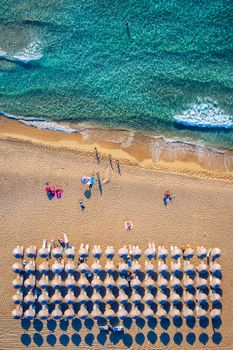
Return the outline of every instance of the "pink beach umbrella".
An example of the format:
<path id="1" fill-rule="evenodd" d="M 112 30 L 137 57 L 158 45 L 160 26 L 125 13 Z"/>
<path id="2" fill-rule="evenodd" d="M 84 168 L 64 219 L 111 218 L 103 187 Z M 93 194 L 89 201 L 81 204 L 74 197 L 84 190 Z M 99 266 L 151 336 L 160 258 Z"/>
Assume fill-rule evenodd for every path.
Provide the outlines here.
<path id="1" fill-rule="evenodd" d="M 207 301 L 207 296 L 206 294 L 199 291 L 196 293 L 196 298 L 197 302 L 201 304 L 202 303 Z"/>
<path id="2" fill-rule="evenodd" d="M 187 259 L 191 259 L 194 255 L 194 250 L 190 247 L 189 247 L 185 249 L 184 253 L 184 257 Z"/>
<path id="3" fill-rule="evenodd" d="M 109 320 L 116 316 L 116 315 L 112 309 L 108 308 L 107 308 L 104 313 L 104 319 L 105 317 L 108 321 Z"/>
<path id="4" fill-rule="evenodd" d="M 86 291 L 84 290 L 83 289 L 77 299 L 77 301 L 81 304 L 85 304 L 89 301 L 89 297 L 87 295 Z"/>
<path id="5" fill-rule="evenodd" d="M 141 266 L 138 261 L 133 261 L 131 268 L 133 273 L 140 273 L 141 271 Z"/>
<path id="6" fill-rule="evenodd" d="M 196 309 L 196 315 L 198 319 L 204 318 L 208 315 L 207 314 L 206 310 L 202 309 L 202 308 L 197 306 Z"/>
<path id="7" fill-rule="evenodd" d="M 153 303 L 154 301 L 154 297 L 151 293 L 147 291 L 148 292 L 145 292 L 143 299 L 144 303 L 149 305 Z"/>
<path id="8" fill-rule="evenodd" d="M 82 304 L 78 313 L 78 317 L 81 319 L 86 319 L 88 316 L 88 312 L 84 304 Z"/>
<path id="9" fill-rule="evenodd" d="M 221 317 L 221 310 L 219 309 L 213 309 L 210 311 L 210 315 L 211 319 L 217 319 Z"/>
<path id="10" fill-rule="evenodd" d="M 117 299 L 120 304 L 126 304 L 128 301 L 128 297 L 126 293 L 122 291 L 120 291 Z"/>
<path id="11" fill-rule="evenodd" d="M 167 313 L 160 305 L 157 310 L 156 315 L 160 320 L 166 318 L 167 318 Z"/>
<path id="12" fill-rule="evenodd" d="M 155 258 L 155 251 L 150 245 L 145 251 L 144 253 L 146 257 L 146 258 L 151 260 L 151 259 Z"/>
<path id="13" fill-rule="evenodd" d="M 148 274 L 150 274 L 154 272 L 154 266 L 150 261 L 146 261 L 145 264 L 145 272 Z"/>
<path id="14" fill-rule="evenodd" d="M 125 246 L 121 248 L 120 248 L 118 252 L 118 253 L 120 257 L 120 258 L 125 259 L 127 258 L 129 253 L 127 248 Z"/>
<path id="15" fill-rule="evenodd" d="M 183 317 L 187 319 L 190 318 L 194 317 L 194 313 L 193 310 L 185 306 L 182 311 L 183 315 Z"/>
<path id="16" fill-rule="evenodd" d="M 203 263 L 205 262 L 203 260 L 196 268 L 199 274 L 201 274 L 207 272 L 208 269 L 207 264 Z"/>
<path id="17" fill-rule="evenodd" d="M 94 276 L 93 280 L 91 282 L 91 286 L 96 289 L 98 289 L 103 285 L 102 281 L 101 281 L 99 276 Z"/>
<path id="18" fill-rule="evenodd" d="M 24 312 L 24 318 L 30 320 L 34 319 L 36 315 L 34 308 L 33 309 L 32 305 L 30 305 L 29 309 Z"/>
<path id="19" fill-rule="evenodd" d="M 119 278 L 117 282 L 118 287 L 122 289 L 126 289 L 128 286 L 128 281 L 124 278 Z"/>
<path id="20" fill-rule="evenodd" d="M 171 249 L 171 253 L 172 259 L 175 259 L 176 260 L 180 258 L 182 253 L 181 250 L 182 249 L 180 249 L 176 246 L 172 246 L 170 247 Z"/>
<path id="21" fill-rule="evenodd" d="M 65 269 L 66 273 L 69 273 L 67 274 L 75 272 L 76 268 L 74 263 L 72 262 L 68 262 L 65 266 Z"/>
<path id="22" fill-rule="evenodd" d="M 116 283 L 115 282 L 112 276 L 110 276 L 106 278 L 104 282 L 105 287 L 111 289 L 115 286 Z"/>
<path id="23" fill-rule="evenodd" d="M 109 260 L 106 262 L 105 269 L 105 271 L 108 273 L 113 273 L 116 269 L 114 265 L 113 261 Z"/>
<path id="24" fill-rule="evenodd" d="M 144 310 L 143 313 L 144 317 L 148 319 L 152 318 L 154 317 L 154 313 L 152 309 L 147 305 Z"/>
<path id="25" fill-rule="evenodd" d="M 128 272 L 129 268 L 127 264 L 125 263 L 121 263 L 119 266 L 119 272 L 122 274 L 126 274 Z"/>
<path id="26" fill-rule="evenodd" d="M 69 273 L 65 281 L 65 285 L 67 288 L 71 288 L 71 289 L 75 287 L 76 286 L 76 282 L 74 276 L 70 274 Z"/>
<path id="27" fill-rule="evenodd" d="M 33 261 L 31 261 L 25 265 L 25 272 L 28 273 L 34 273 L 36 268 L 35 266 L 35 262 Z"/>
<path id="28" fill-rule="evenodd" d="M 133 319 L 137 319 L 141 317 L 141 313 L 137 307 L 138 306 L 133 306 L 130 313 L 130 317 Z"/>
<path id="29" fill-rule="evenodd" d="M 183 296 L 184 303 L 187 305 L 192 304 L 194 301 L 194 297 L 191 293 L 187 292 L 185 292 Z"/>
<path id="30" fill-rule="evenodd" d="M 49 266 L 48 262 L 43 262 L 39 265 L 38 269 L 41 274 L 44 274 L 49 272 Z"/>
<path id="31" fill-rule="evenodd" d="M 221 280 L 217 278 L 213 278 L 211 275 L 210 280 L 210 284 L 211 288 L 216 289 L 220 288 L 221 284 Z"/>
<path id="32" fill-rule="evenodd" d="M 212 262 L 214 263 L 210 263 L 210 270 L 212 274 L 216 273 L 217 272 L 221 272 L 221 265 L 216 262 Z"/>
<path id="33" fill-rule="evenodd" d="M 131 297 L 131 299 L 132 303 L 138 305 L 136 304 L 141 304 L 141 302 L 142 298 L 141 298 L 140 294 L 136 293 L 137 292 L 134 292 Z"/>
<path id="34" fill-rule="evenodd" d="M 135 246 L 134 248 L 133 246 L 132 255 L 134 259 L 139 259 L 141 257 L 142 253 L 142 250 L 138 247 L 140 246 Z"/>
<path id="35" fill-rule="evenodd" d="M 100 273 L 102 271 L 102 267 L 100 263 L 98 262 L 100 261 L 96 261 L 93 265 L 92 263 L 91 270 L 93 273 Z"/>
<path id="36" fill-rule="evenodd" d="M 188 275 L 193 274 L 195 271 L 194 265 L 189 261 L 184 261 L 184 272 Z"/>
<path id="37" fill-rule="evenodd" d="M 35 276 L 31 275 L 30 274 L 29 278 L 24 281 L 24 285 L 27 289 L 31 289 L 35 287 L 36 279 L 35 281 Z"/>
<path id="38" fill-rule="evenodd" d="M 27 257 L 31 258 L 35 258 L 37 254 L 37 251 L 35 246 L 33 247 L 34 246 L 30 246 L 30 247 L 26 249 L 26 253 Z"/>
<path id="39" fill-rule="evenodd" d="M 171 291 L 170 298 L 170 302 L 174 304 L 176 304 L 180 302 L 181 300 L 181 299 L 180 295 L 173 291 Z"/>
<path id="40" fill-rule="evenodd" d="M 173 274 L 177 274 L 181 272 L 181 264 L 178 260 L 177 262 L 172 262 L 171 265 L 171 271 Z"/>
<path id="41" fill-rule="evenodd" d="M 49 285 L 49 280 L 48 275 L 47 277 L 44 273 L 38 283 L 40 288 L 43 289 L 47 288 Z"/>
<path id="42" fill-rule="evenodd" d="M 63 264 L 62 264 L 57 261 L 52 265 L 52 269 L 53 273 L 57 274 L 61 273 L 64 269 L 64 268 Z"/>
<path id="43" fill-rule="evenodd" d="M 78 286 L 83 289 L 87 288 L 89 285 L 89 284 L 88 280 L 84 277 L 80 278 L 78 282 Z"/>
<path id="44" fill-rule="evenodd" d="M 194 283 L 194 282 L 191 278 L 187 277 L 185 277 L 183 283 L 186 289 L 189 289 L 193 287 Z"/>
<path id="45" fill-rule="evenodd" d="M 66 249 L 65 253 L 67 258 L 72 259 L 76 258 L 75 257 L 75 249 L 72 247 L 70 247 Z"/>
<path id="46" fill-rule="evenodd" d="M 177 318 L 175 317 L 180 317 L 181 314 L 179 310 L 176 308 L 172 306 L 171 307 L 169 313 L 172 319 Z"/>
<path id="47" fill-rule="evenodd" d="M 94 291 L 93 295 L 91 297 L 91 301 L 95 304 L 99 304 L 103 302 L 101 294 L 97 291 Z"/>
<path id="48" fill-rule="evenodd" d="M 154 289 L 155 285 L 155 281 L 150 277 L 146 276 L 145 280 L 144 281 L 144 286 L 149 290 L 150 290 Z"/>
<path id="49" fill-rule="evenodd" d="M 60 291 L 56 290 L 55 291 L 55 292 L 52 297 L 51 296 L 50 302 L 55 304 L 59 304 L 61 303 L 63 299 L 61 294 Z"/>
<path id="50" fill-rule="evenodd" d="M 160 276 L 158 279 L 157 284 L 158 282 L 158 287 L 162 289 L 163 289 L 167 288 L 168 282 L 166 279 Z"/>
<path id="51" fill-rule="evenodd" d="M 51 314 L 51 318 L 55 319 L 53 320 L 58 320 L 62 318 L 63 314 L 61 310 L 59 305 L 55 305 L 55 309 L 53 310 Z"/>
<path id="52" fill-rule="evenodd" d="M 213 248 L 211 251 L 211 256 L 213 259 L 217 259 L 217 258 L 221 257 L 221 250 L 218 248 Z"/>
<path id="53" fill-rule="evenodd" d="M 158 293 L 156 297 L 157 302 L 162 305 L 167 303 L 167 298 L 166 294 L 159 292 Z"/>
<path id="54" fill-rule="evenodd" d="M 202 290 L 206 288 L 207 286 L 207 280 L 202 278 L 197 278 L 196 285 L 198 289 Z"/>
<path id="55" fill-rule="evenodd" d="M 44 247 L 43 247 L 39 249 L 39 254 L 40 258 L 47 258 L 49 256 L 49 252 L 48 248 Z"/>
<path id="56" fill-rule="evenodd" d="M 163 246 L 159 246 L 158 249 L 158 257 L 163 260 L 165 260 L 167 258 L 168 254 L 168 253 L 167 249 Z"/>
<path id="57" fill-rule="evenodd" d="M 115 301 L 115 297 L 108 289 L 104 298 L 104 302 L 107 304 L 111 304 Z"/>
<path id="58" fill-rule="evenodd" d="M 158 271 L 160 274 L 164 274 L 164 273 L 168 272 L 168 266 L 164 263 L 160 261 L 158 261 Z"/>
<path id="59" fill-rule="evenodd" d="M 89 270 L 90 272 L 90 270 L 89 266 L 85 263 L 81 263 L 78 267 L 78 271 L 84 274 L 88 272 Z"/>
<path id="60" fill-rule="evenodd" d="M 86 259 L 88 256 L 89 255 L 88 252 L 87 248 L 86 248 L 82 246 L 81 245 L 78 253 L 81 258 Z"/>
<path id="61" fill-rule="evenodd" d="M 136 278 L 134 278 L 131 282 L 131 286 L 133 289 L 137 289 L 140 288 L 141 284 L 141 282 L 137 276 Z"/>
<path id="62" fill-rule="evenodd" d="M 120 319 L 127 319 L 125 318 L 129 317 L 129 315 L 125 308 L 123 306 L 119 306 L 119 309 L 117 313 L 117 317 Z"/>
<path id="63" fill-rule="evenodd" d="M 32 291 L 30 290 L 26 296 L 24 298 L 24 303 L 28 305 L 33 305 L 35 302 L 35 297 Z"/>
<path id="64" fill-rule="evenodd" d="M 211 303 L 220 302 L 221 298 L 221 296 L 217 293 L 215 292 L 217 291 L 212 290 L 214 291 L 210 291 L 210 299 Z"/>
<path id="65" fill-rule="evenodd" d="M 60 275 L 55 275 L 55 276 L 51 282 L 52 287 L 55 288 L 60 288 L 62 285 L 62 280 Z"/>
<path id="66" fill-rule="evenodd" d="M 206 258 L 207 254 L 207 252 L 206 248 L 205 248 L 202 246 L 198 246 L 197 249 L 197 256 L 199 259 L 203 259 Z"/>

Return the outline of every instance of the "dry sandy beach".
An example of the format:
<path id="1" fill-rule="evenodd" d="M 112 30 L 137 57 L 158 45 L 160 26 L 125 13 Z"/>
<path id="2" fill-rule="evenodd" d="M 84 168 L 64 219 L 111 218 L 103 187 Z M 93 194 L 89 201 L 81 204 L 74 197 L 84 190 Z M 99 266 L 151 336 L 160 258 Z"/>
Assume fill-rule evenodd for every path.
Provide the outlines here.
<path id="1" fill-rule="evenodd" d="M 110 349 L 123 349 L 129 346 L 134 349 L 233 349 L 233 300 L 232 296 L 233 282 L 233 267 L 232 262 L 233 240 L 232 236 L 233 228 L 232 173 L 208 172 L 194 165 L 182 165 L 183 173 L 179 171 L 179 167 L 163 163 L 154 167 L 149 161 L 143 161 L 143 167 L 136 164 L 139 160 L 134 157 L 135 153 L 131 153 L 127 158 L 122 150 L 113 148 L 106 150 L 106 155 L 111 152 L 115 158 L 125 158 L 125 163 L 121 163 L 121 176 L 117 173 L 116 165 L 112 171 L 106 158 L 102 159 L 99 166 L 96 162 L 93 150 L 95 145 L 103 152 L 106 145 L 96 144 L 82 145 L 82 141 L 77 142 L 77 135 L 69 135 L 69 143 L 61 133 L 39 131 L 27 126 L 18 127 L 17 123 L 0 120 L 0 204 L 1 247 L 0 252 L 1 269 L 0 306 L 0 350 L 26 348 L 25 342 L 30 340 L 29 348 L 58 349 L 63 348 L 65 343 L 69 349 L 86 348 L 101 349 L 103 346 Z M 109 244 L 118 249 L 124 244 L 139 244 L 144 250 L 149 242 L 155 242 L 156 246 L 163 244 L 169 248 L 172 243 L 180 246 L 188 244 L 194 247 L 203 244 L 206 248 L 219 247 L 222 251 L 221 263 L 223 271 L 222 327 L 214 332 L 210 324 L 206 329 L 201 329 L 198 324 L 190 331 L 184 324 L 179 330 L 171 326 L 167 329 L 162 329 L 159 323 L 153 329 L 146 325 L 141 329 L 134 322 L 123 338 L 118 339 L 108 335 L 106 339 L 101 338 L 96 324 L 91 330 L 83 325 L 79 331 L 70 325 L 66 330 L 58 323 L 54 332 L 48 330 L 45 322 L 42 330 L 38 330 L 32 323 L 28 329 L 22 329 L 20 320 L 12 320 L 11 313 L 13 307 L 11 299 L 14 292 L 11 284 L 14 277 L 11 267 L 14 261 L 12 251 L 16 245 L 28 246 L 32 244 L 40 247 L 43 239 L 51 240 L 63 236 L 64 232 L 68 234 L 71 244 L 77 247 L 82 243 L 99 244 L 104 248 Z M 84 188 L 79 181 L 81 177 L 99 171 L 103 185 L 102 196 L 95 185 L 90 199 L 84 198 Z M 44 186 L 47 181 L 62 186 L 64 191 L 62 199 L 49 201 L 44 191 Z M 177 196 L 172 204 L 165 208 L 162 201 L 164 190 L 169 190 Z M 133 219 L 134 228 L 130 233 L 124 230 L 125 219 Z M 78 202 L 85 199 L 86 210 L 82 214 Z M 181 344 L 176 344 L 179 337 Z M 194 345 L 189 345 L 191 338 Z M 163 339 L 168 340 L 167 346 Z"/>

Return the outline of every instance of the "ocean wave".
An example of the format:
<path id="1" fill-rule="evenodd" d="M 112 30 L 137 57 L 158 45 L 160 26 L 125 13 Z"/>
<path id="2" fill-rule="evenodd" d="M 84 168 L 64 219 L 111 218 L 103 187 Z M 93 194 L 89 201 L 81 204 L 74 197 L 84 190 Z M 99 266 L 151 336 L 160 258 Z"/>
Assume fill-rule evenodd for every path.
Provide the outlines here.
<path id="1" fill-rule="evenodd" d="M 181 114 L 174 116 L 175 121 L 179 124 L 190 127 L 211 128 L 224 128 L 228 129 L 233 127 L 233 121 L 232 117 L 228 115 L 218 106 L 217 102 L 210 99 L 205 99 L 198 102 L 198 103 L 194 104 L 187 110 Z"/>
<path id="2" fill-rule="evenodd" d="M 53 122 L 46 120 L 43 119 L 27 118 L 19 116 L 12 115 L 4 112 L 0 112 L 0 115 L 2 115 L 10 119 L 16 120 L 20 122 L 29 126 L 35 127 L 35 128 L 43 130 L 49 130 L 66 133 L 70 134 L 72 133 L 76 133 L 79 131 L 66 125 L 58 123 L 53 121 Z"/>
<path id="3" fill-rule="evenodd" d="M 0 51 L 0 59 L 4 59 L 8 61 L 18 62 L 27 63 L 40 60 L 43 56 L 42 48 L 41 46 L 41 42 L 37 41 L 33 41 L 25 48 L 24 48 L 19 52 L 15 54 L 10 54 L 4 51 Z"/>

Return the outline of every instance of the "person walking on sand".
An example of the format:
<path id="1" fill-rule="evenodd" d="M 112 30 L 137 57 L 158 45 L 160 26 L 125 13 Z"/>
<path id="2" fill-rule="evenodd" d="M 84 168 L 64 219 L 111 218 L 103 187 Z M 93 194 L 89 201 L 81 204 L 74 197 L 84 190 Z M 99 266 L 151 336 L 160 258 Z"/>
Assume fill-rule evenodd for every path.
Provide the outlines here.
<path id="1" fill-rule="evenodd" d="M 110 153 L 109 156 L 108 156 L 111 168 L 113 169 L 112 157 Z"/>
<path id="2" fill-rule="evenodd" d="M 98 165 L 100 163 L 100 159 L 98 151 L 96 147 L 95 148 L 95 152 L 96 158 Z"/>
<path id="3" fill-rule="evenodd" d="M 84 202 L 82 201 L 80 201 L 80 207 L 83 212 L 85 208 Z"/>
<path id="4" fill-rule="evenodd" d="M 116 162 L 117 166 L 118 174 L 121 175 L 121 172 L 119 160 L 117 158 Z"/>

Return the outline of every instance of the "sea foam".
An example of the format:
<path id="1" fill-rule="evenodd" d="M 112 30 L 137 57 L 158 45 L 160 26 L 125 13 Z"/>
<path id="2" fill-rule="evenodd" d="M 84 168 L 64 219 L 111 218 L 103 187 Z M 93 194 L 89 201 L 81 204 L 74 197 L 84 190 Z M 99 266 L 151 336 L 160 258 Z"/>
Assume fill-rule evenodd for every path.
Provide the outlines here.
<path id="1" fill-rule="evenodd" d="M 0 51 L 0 59 L 4 59 L 8 61 L 27 63 L 28 63 L 32 61 L 36 61 L 40 60 L 43 56 L 42 46 L 41 42 L 37 41 L 32 41 L 29 45 L 18 52 L 14 54 L 15 53 L 8 53 L 4 51 Z"/>
<path id="2" fill-rule="evenodd" d="M 174 118 L 176 122 L 183 125 L 192 127 L 209 128 L 231 128 L 233 125 L 233 118 L 225 113 L 218 105 L 217 102 L 210 99 L 199 100 L 199 103 L 194 104 L 188 109 L 179 115 L 175 115 Z"/>

